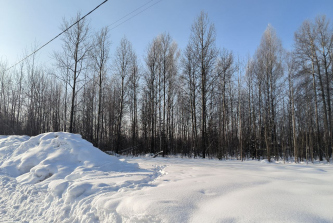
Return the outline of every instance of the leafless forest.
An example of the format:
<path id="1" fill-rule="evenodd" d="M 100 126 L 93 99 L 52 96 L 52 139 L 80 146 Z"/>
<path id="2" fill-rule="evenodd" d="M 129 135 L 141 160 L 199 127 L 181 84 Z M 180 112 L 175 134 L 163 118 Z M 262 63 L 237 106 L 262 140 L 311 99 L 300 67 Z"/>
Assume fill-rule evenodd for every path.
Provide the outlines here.
<path id="1" fill-rule="evenodd" d="M 180 49 L 174 39 L 166 32 L 148 42 L 144 58 L 138 58 L 129 41 L 124 37 L 118 46 L 111 45 L 111 34 L 106 27 L 97 33 L 92 32 L 87 22 L 82 20 L 62 35 L 62 48 L 52 54 L 52 59 L 48 65 L 38 63 L 38 55 L 34 55 L 11 69 L 5 61 L 0 61 L 0 134 L 25 134 L 31 136 L 50 131 L 66 131 L 80 134 L 102 150 L 134 155 L 160 152 L 164 155 L 178 154 L 191 157 L 216 157 L 220 159 L 236 158 L 241 159 L 287 159 L 294 158 L 295 162 L 319 160 L 330 160 L 332 153 L 332 137 L 333 132 L 332 113 L 333 59 L 333 26 L 325 16 L 319 16 L 303 23 L 295 32 L 293 51 L 288 52 L 283 47 L 278 35 L 272 26 L 268 26 L 254 55 L 248 58 L 240 58 L 231 51 L 215 45 L 216 36 L 214 24 L 210 22 L 208 15 L 202 12 L 189 28 L 191 32 L 186 48 Z M 63 30 L 80 18 L 79 14 L 74 18 L 62 23 Z"/>

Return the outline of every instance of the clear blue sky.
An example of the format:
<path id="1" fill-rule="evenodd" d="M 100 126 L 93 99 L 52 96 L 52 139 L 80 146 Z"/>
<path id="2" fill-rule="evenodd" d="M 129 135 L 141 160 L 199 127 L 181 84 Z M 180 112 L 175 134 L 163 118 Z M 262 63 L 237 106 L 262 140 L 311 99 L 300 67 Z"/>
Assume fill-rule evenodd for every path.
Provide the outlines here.
<path id="1" fill-rule="evenodd" d="M 231 0 L 164 0 L 127 22 L 112 30 L 110 34 L 112 44 L 110 52 L 114 52 L 122 37 L 126 36 L 132 43 L 137 55 L 142 58 L 149 42 L 160 33 L 168 32 L 177 43 L 182 50 L 186 47 L 190 33 L 191 25 L 202 9 L 207 12 L 211 22 L 215 24 L 217 35 L 217 46 L 231 50 L 242 58 L 252 55 L 259 44 L 262 34 L 269 23 L 274 27 L 285 48 L 290 49 L 293 43 L 294 32 L 298 29 L 304 20 L 309 19 L 313 20 L 318 14 L 326 14 L 328 18 L 332 20 L 333 12 L 333 0 L 327 0 Z M 61 31 L 60 27 L 63 18 L 70 19 L 79 11 L 84 15 L 99 4 L 103 0 L 72 0 L 68 1 L 62 0 L 51 1 L 41 0 L 0 0 L 0 59 L 5 60 L 12 64 L 22 57 L 24 50 L 31 51 L 31 46 L 35 43 L 42 45 L 55 36 Z M 157 0 L 110 0 L 94 12 L 88 18 L 93 31 L 97 31 L 102 27 L 113 23 L 125 15 L 146 3 L 154 4 Z M 60 38 L 44 48 L 39 54 L 39 61 L 44 62 L 50 61 L 52 52 L 60 48 L 61 41 Z"/>

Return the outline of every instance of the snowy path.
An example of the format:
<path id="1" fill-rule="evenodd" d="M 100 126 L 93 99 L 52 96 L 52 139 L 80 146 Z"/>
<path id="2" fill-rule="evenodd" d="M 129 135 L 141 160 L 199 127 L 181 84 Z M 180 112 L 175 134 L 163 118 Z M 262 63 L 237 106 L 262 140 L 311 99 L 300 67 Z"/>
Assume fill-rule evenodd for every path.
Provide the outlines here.
<path id="1" fill-rule="evenodd" d="M 333 222 L 333 166 L 329 164 L 287 164 L 252 161 L 225 161 L 179 158 L 118 158 L 104 154 L 77 135 L 65 133 L 46 133 L 33 138 L 16 136 L 0 137 L 0 222 L 171 222 Z"/>

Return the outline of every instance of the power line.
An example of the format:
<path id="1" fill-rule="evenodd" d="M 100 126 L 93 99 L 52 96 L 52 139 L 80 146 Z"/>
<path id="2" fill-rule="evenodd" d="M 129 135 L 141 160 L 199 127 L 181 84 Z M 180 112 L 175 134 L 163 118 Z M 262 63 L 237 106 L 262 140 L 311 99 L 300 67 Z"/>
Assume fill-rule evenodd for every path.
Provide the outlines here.
<path id="1" fill-rule="evenodd" d="M 151 0 L 149 1 L 136 9 L 122 17 L 116 21 L 107 26 L 108 27 L 113 26 L 111 25 L 117 24 L 117 23 L 125 18 L 130 15 L 142 8 L 149 4 L 153 1 L 155 0 Z"/>
<path id="2" fill-rule="evenodd" d="M 161 0 L 157 1 L 157 2 L 142 10 L 132 16 L 119 24 L 109 29 L 112 30 L 118 27 L 128 21 L 140 14 L 152 7 L 164 0 Z M 153 0 L 149 2 L 133 11 L 115 22 L 107 26 L 109 27 L 116 23 L 124 18 L 125 18 L 129 15 L 137 11 L 142 8 L 148 4 L 153 1 Z"/>
<path id="3" fill-rule="evenodd" d="M 7 71 L 14 67 L 18 64 L 22 62 L 40 50 L 47 45 L 60 36 L 67 31 L 72 27 L 83 19 L 94 11 L 102 5 L 108 1 L 109 0 L 106 0 L 100 4 L 92 10 L 77 21 L 63 31 L 52 39 L 27 56 L 16 63 L 10 67 L 5 71 Z M 153 4 L 145 8 L 144 7 L 154 1 L 155 0 L 152 0 L 146 3 L 129 13 L 119 19 L 106 27 L 109 27 L 115 24 L 132 14 L 143 8 L 144 8 L 144 9 L 135 14 L 124 21 L 115 26 L 109 29 L 112 30 L 116 28 L 135 17 L 140 14 L 159 3 L 160 2 L 164 0 L 160 0 Z"/>
<path id="4" fill-rule="evenodd" d="M 14 67 L 18 64 L 22 62 L 40 50 L 47 45 L 60 36 L 67 31 L 72 27 L 82 20 L 98 8 L 102 5 L 108 1 L 109 0 L 106 0 L 104 1 L 93 9 L 70 26 L 56 36 L 46 43 L 33 52 L 27 56 L 10 67 L 5 71 L 7 71 Z"/>

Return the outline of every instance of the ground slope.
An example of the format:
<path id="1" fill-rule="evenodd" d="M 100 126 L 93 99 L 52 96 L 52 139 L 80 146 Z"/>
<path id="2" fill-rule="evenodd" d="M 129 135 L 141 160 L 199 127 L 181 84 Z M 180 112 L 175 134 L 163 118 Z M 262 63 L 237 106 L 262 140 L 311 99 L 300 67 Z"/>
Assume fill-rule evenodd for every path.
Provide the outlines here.
<path id="1" fill-rule="evenodd" d="M 35 137 L 17 136 L 0 136 L 0 222 L 333 222 L 333 167 L 329 164 L 288 164 L 251 161 L 246 162 L 172 158 L 119 158 L 105 154 L 77 135 L 66 133 L 46 133 Z"/>

